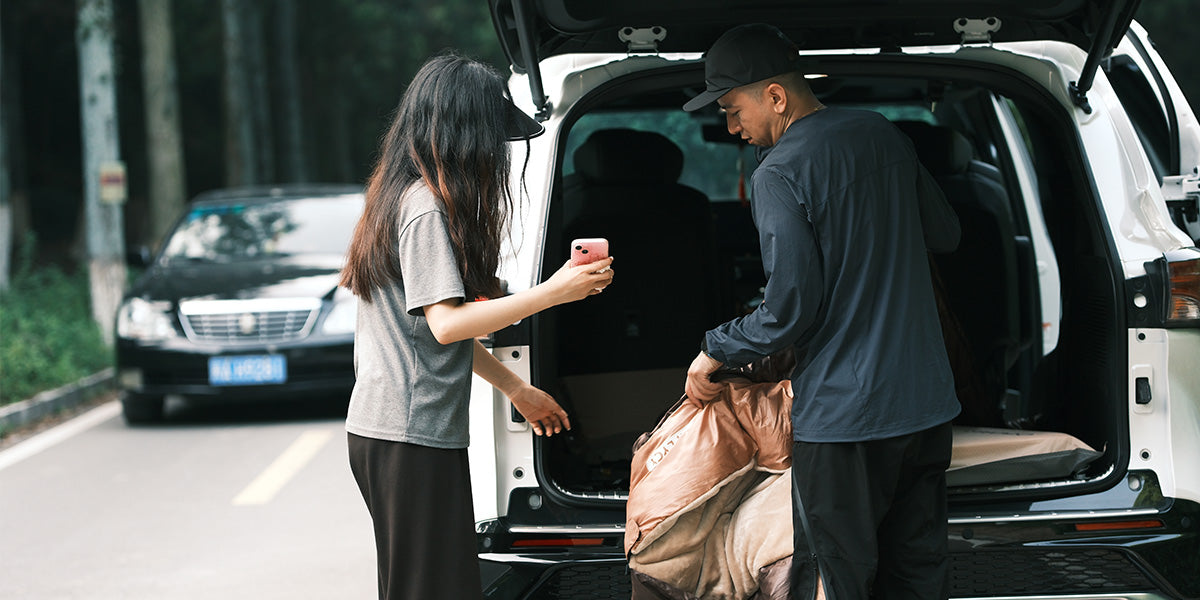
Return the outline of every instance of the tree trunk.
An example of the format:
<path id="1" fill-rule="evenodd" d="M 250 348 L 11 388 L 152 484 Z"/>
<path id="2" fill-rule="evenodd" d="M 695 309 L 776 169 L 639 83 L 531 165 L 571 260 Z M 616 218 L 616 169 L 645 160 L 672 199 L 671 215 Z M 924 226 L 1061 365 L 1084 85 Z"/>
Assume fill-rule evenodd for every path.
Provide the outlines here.
<path id="1" fill-rule="evenodd" d="M 268 82 L 268 72 L 266 64 L 262 14 L 262 8 L 256 0 L 243 5 L 245 54 L 249 68 L 251 91 L 250 97 L 254 131 L 253 138 L 257 144 L 259 181 L 269 183 L 276 182 L 274 140 L 271 112 L 268 107 L 271 103 Z"/>
<path id="2" fill-rule="evenodd" d="M 350 125 L 352 121 L 350 113 L 350 103 L 345 91 L 349 86 L 337 85 L 329 91 L 332 96 L 330 100 L 331 118 L 332 154 L 335 158 L 333 162 L 334 173 L 336 180 L 341 182 L 352 181 L 354 168 L 351 158 L 351 146 Z M 350 72 L 348 59 L 342 59 L 340 73 L 345 74 Z"/>
<path id="3" fill-rule="evenodd" d="M 142 47 L 142 62 L 149 176 L 149 241 L 157 245 L 168 232 L 186 201 L 185 175 L 173 35 L 171 22 L 172 0 L 139 0 Z"/>
<path id="4" fill-rule="evenodd" d="M 76 38 L 79 57 L 79 72 L 81 96 L 81 114 L 87 244 L 93 315 L 107 344 L 113 343 L 115 317 L 126 278 L 122 204 L 101 201 L 100 186 L 101 165 L 120 160 L 117 119 L 115 73 L 113 55 L 114 22 L 111 0 L 78 0 Z"/>
<path id="5" fill-rule="evenodd" d="M 249 75 L 247 71 L 244 34 L 242 25 L 245 21 L 243 0 L 222 0 L 222 13 L 224 29 L 224 46 L 225 68 L 224 72 L 226 120 L 226 181 L 229 186 L 249 185 L 260 182 L 257 167 L 259 161 L 254 140 L 253 115 L 251 105 Z"/>
<path id="6" fill-rule="evenodd" d="M 277 0 L 277 53 L 281 85 L 280 91 L 282 112 L 282 163 L 283 181 L 304 182 L 309 181 L 305 165 L 305 147 L 302 116 L 301 95 L 298 73 L 296 39 L 296 11 L 295 0 Z"/>

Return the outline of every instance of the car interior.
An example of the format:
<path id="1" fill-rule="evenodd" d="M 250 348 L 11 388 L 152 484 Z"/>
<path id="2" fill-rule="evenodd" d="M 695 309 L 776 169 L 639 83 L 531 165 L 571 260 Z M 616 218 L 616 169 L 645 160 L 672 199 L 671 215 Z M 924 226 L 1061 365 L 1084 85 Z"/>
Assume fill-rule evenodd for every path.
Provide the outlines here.
<path id="1" fill-rule="evenodd" d="M 1110 472 L 1129 450 L 1121 435 L 1126 382 L 1117 375 L 1124 359 L 1121 275 L 1114 268 L 1112 243 L 1102 228 L 1093 180 L 1080 165 L 1078 139 L 1065 108 L 1018 75 L 955 69 L 952 64 L 839 57 L 825 62 L 826 72 L 809 82 L 824 104 L 877 110 L 910 137 L 920 160 L 938 182 L 962 223 L 962 242 L 955 252 L 929 255 L 943 332 L 963 410 L 955 426 L 1063 435 L 1089 450 L 1065 468 L 1030 466 L 950 483 L 959 498 L 1017 487 L 1024 491 L 1088 484 Z M 534 383 L 553 394 L 572 416 L 572 432 L 534 442 L 541 480 L 571 502 L 621 498 L 628 490 L 632 445 L 680 400 L 686 372 L 705 330 L 754 310 L 765 283 L 748 197 L 756 152 L 726 131 L 717 107 L 687 114 L 679 107 L 700 89 L 703 74 L 693 65 L 618 78 L 581 101 L 567 117 L 562 130 L 542 265 L 557 266 L 567 259 L 568 241 L 582 237 L 607 237 L 621 277 L 604 294 L 547 311 L 534 319 Z M 1016 144 L 1005 140 L 1005 122 L 1017 124 Z M 1056 278 L 1046 275 L 1048 261 L 1058 266 Z M 1036 251 L 1039 238 L 1054 252 Z"/>

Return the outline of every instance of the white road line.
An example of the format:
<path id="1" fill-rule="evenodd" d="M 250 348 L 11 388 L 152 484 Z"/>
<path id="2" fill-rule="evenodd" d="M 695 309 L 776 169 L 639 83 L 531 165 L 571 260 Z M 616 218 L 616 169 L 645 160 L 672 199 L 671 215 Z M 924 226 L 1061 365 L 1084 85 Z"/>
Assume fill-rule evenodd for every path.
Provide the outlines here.
<path id="1" fill-rule="evenodd" d="M 270 501 L 317 453 L 332 437 L 332 431 L 305 431 L 268 467 L 232 500 L 232 505 L 261 505 Z"/>
<path id="2" fill-rule="evenodd" d="M 120 414 L 122 405 L 117 401 L 110 401 L 46 431 L 29 438 L 5 450 L 0 452 L 0 470 L 4 469 L 37 454 Z"/>

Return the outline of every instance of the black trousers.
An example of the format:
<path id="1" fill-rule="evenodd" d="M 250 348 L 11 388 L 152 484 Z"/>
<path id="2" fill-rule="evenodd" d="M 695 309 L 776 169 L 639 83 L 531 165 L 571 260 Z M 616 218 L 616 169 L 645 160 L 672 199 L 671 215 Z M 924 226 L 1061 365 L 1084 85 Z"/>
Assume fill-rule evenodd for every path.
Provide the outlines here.
<path id="1" fill-rule="evenodd" d="M 462 599 L 481 598 L 481 582 L 474 528 L 474 519 L 467 450 L 463 449 L 446 450 L 405 443 L 379 440 L 348 434 L 350 466 L 372 517 L 377 550 L 379 600 Z"/>
<path id="2" fill-rule="evenodd" d="M 792 574 L 792 600 L 814 599 L 816 580 L 809 544 L 798 510 L 801 503 L 811 527 L 821 577 L 829 600 L 903 599 L 924 600 L 948 598 L 948 557 L 945 470 L 949 465 L 952 446 L 952 428 L 949 422 L 918 433 L 882 440 L 853 443 L 793 443 L 793 504 L 794 552 Z"/>

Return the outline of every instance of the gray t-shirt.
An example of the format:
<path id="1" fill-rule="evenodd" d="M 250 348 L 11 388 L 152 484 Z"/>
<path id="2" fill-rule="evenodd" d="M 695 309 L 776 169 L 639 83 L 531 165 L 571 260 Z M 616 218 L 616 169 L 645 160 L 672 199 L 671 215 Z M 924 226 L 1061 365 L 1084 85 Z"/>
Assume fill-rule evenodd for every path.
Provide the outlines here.
<path id="1" fill-rule="evenodd" d="M 424 316 L 422 307 L 452 298 L 464 298 L 465 292 L 442 206 L 423 182 L 411 186 L 404 194 L 399 217 L 399 257 L 402 280 L 374 291 L 371 302 L 359 301 L 354 351 L 356 379 L 349 406 L 346 427 L 348 432 L 365 437 L 450 449 L 467 447 L 469 440 L 468 405 L 470 394 L 473 353 L 473 339 L 443 345 L 435 339 Z"/>

